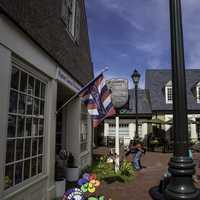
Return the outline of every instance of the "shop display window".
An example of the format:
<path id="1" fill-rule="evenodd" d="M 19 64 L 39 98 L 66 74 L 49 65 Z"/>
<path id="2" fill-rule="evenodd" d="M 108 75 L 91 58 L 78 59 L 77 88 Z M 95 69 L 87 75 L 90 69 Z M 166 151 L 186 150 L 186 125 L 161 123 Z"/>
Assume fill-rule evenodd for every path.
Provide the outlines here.
<path id="1" fill-rule="evenodd" d="M 44 153 L 44 128 L 45 114 L 44 116 L 45 98 L 46 87 L 45 83 L 40 80 L 32 74 L 25 71 L 13 63 L 11 75 L 10 94 L 7 135 L 6 152 L 4 187 L 5 190 L 41 173 L 42 173 Z"/>

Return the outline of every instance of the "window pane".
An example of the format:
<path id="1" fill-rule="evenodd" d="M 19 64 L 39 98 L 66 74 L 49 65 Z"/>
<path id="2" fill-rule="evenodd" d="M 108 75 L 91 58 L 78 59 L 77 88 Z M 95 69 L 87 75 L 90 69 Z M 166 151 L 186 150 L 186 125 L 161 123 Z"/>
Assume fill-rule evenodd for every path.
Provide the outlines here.
<path id="1" fill-rule="evenodd" d="M 37 138 L 33 138 L 32 141 L 32 156 L 35 156 L 37 153 L 37 143 L 38 139 Z"/>
<path id="2" fill-rule="evenodd" d="M 33 95 L 34 85 L 34 78 L 31 76 L 29 76 L 28 87 L 28 94 Z"/>
<path id="3" fill-rule="evenodd" d="M 16 125 L 16 116 L 10 115 L 8 117 L 8 128 L 7 137 L 15 137 Z"/>
<path id="4" fill-rule="evenodd" d="M 41 83 L 41 98 L 44 99 L 45 97 L 45 84 L 43 83 Z"/>
<path id="5" fill-rule="evenodd" d="M 26 110 L 27 108 L 26 114 L 31 115 L 32 115 L 33 109 L 33 98 L 29 96 L 27 96 L 26 99 L 26 108 L 27 106 Z"/>
<path id="6" fill-rule="evenodd" d="M 38 99 L 34 99 L 34 115 L 38 115 L 39 113 L 39 100 Z"/>
<path id="7" fill-rule="evenodd" d="M 38 157 L 38 173 L 41 173 L 42 171 L 42 156 Z"/>
<path id="8" fill-rule="evenodd" d="M 25 136 L 31 136 L 32 126 L 32 118 L 26 118 L 26 129 Z"/>
<path id="9" fill-rule="evenodd" d="M 87 143 L 81 143 L 81 152 L 88 150 L 87 149 Z"/>
<path id="10" fill-rule="evenodd" d="M 7 189 L 13 185 L 13 175 L 14 171 L 12 170 L 14 170 L 14 166 L 12 165 L 8 165 L 10 166 L 6 166 L 5 172 L 4 183 L 4 185 L 5 183 L 4 188 Z"/>
<path id="11" fill-rule="evenodd" d="M 76 10 L 75 15 L 76 13 L 75 20 L 75 38 L 78 42 L 79 38 L 80 24 L 80 10 L 79 3 L 80 2 L 76 1 Z"/>
<path id="12" fill-rule="evenodd" d="M 198 87 L 198 95 L 200 99 L 200 87 Z"/>
<path id="13" fill-rule="evenodd" d="M 20 91 L 25 92 L 27 92 L 27 74 L 25 72 L 21 71 L 21 76 L 20 87 Z"/>
<path id="14" fill-rule="evenodd" d="M 40 101 L 40 115 L 44 115 L 44 101 Z"/>
<path id="15" fill-rule="evenodd" d="M 36 174 L 36 173 L 37 167 L 36 169 L 37 165 L 36 167 L 37 159 L 38 158 L 33 158 L 32 161 L 31 172 L 31 176 L 35 176 Z"/>
<path id="16" fill-rule="evenodd" d="M 25 158 L 30 157 L 31 147 L 31 139 L 25 139 Z"/>
<path id="17" fill-rule="evenodd" d="M 44 127 L 44 120 L 43 119 L 39 119 L 39 135 L 43 135 Z"/>
<path id="18" fill-rule="evenodd" d="M 13 67 L 12 69 L 11 82 L 11 88 L 18 90 L 19 80 L 19 70 L 17 68 Z"/>
<path id="19" fill-rule="evenodd" d="M 40 81 L 36 80 L 35 81 L 35 96 L 40 97 Z"/>
<path id="20" fill-rule="evenodd" d="M 73 0 L 68 0 L 69 5 L 68 3 L 68 5 L 70 10 L 72 10 L 73 6 Z"/>
<path id="21" fill-rule="evenodd" d="M 32 134 L 32 136 L 37 136 L 38 134 L 38 119 L 34 118 L 33 121 Z"/>
<path id="22" fill-rule="evenodd" d="M 23 149 L 24 139 L 17 139 L 16 142 L 17 142 L 16 145 L 16 160 L 20 160 L 23 159 Z"/>
<path id="23" fill-rule="evenodd" d="M 25 162 L 24 160 L 24 180 L 28 179 L 30 176 L 30 160 L 26 160 Z"/>
<path id="24" fill-rule="evenodd" d="M 17 133 L 17 137 L 23 137 L 24 135 L 24 129 L 25 121 L 25 117 L 18 116 L 18 124 Z"/>
<path id="25" fill-rule="evenodd" d="M 7 144 L 6 157 L 6 163 L 13 162 L 14 160 L 15 145 L 15 140 L 7 140 Z"/>
<path id="26" fill-rule="evenodd" d="M 19 107 L 18 112 L 22 114 L 25 114 L 25 110 L 26 96 L 21 94 L 19 96 Z"/>
<path id="27" fill-rule="evenodd" d="M 17 113 L 17 108 L 18 96 L 17 92 L 11 91 L 10 92 L 10 97 L 9 112 L 12 113 Z"/>
<path id="28" fill-rule="evenodd" d="M 5 166 L 5 175 L 4 179 L 5 185 L 4 184 L 5 189 L 17 184 L 37 174 L 42 172 L 43 152 L 43 145 L 44 139 L 39 137 L 44 136 L 44 119 L 45 93 L 46 85 L 39 80 L 35 78 L 27 73 L 17 68 L 13 67 L 12 72 L 11 82 L 11 86 L 9 103 L 9 110 L 8 121 L 6 150 L 6 164 L 9 166 Z M 38 157 L 38 153 L 41 155 Z M 35 158 L 31 157 L 34 156 Z"/>
<path id="29" fill-rule="evenodd" d="M 167 88 L 167 91 L 168 95 L 167 93 L 168 101 L 172 101 L 172 88 Z"/>
<path id="30" fill-rule="evenodd" d="M 39 138 L 39 149 L 38 154 L 42 154 L 43 152 L 43 138 Z"/>
<path id="31" fill-rule="evenodd" d="M 17 163 L 15 166 L 15 184 L 17 184 L 21 182 L 22 182 L 22 176 L 23 162 L 19 162 L 21 163 Z"/>

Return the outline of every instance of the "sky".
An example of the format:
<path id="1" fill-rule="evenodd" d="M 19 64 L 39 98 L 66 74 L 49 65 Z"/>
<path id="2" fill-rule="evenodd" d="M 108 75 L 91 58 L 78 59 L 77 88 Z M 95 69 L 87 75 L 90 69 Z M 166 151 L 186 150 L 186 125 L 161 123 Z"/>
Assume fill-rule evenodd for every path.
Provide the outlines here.
<path id="1" fill-rule="evenodd" d="M 124 78 L 129 80 L 129 88 L 133 87 L 131 79 L 131 75 L 136 68 L 141 74 L 141 78 L 139 86 L 144 89 L 145 69 L 167 69 L 171 68 L 170 39 L 169 8 L 169 0 L 85 0 L 88 24 L 90 43 L 91 52 L 95 75 L 107 66 L 109 69 L 105 74 L 107 79 L 114 78 Z M 200 1 L 198 0 L 182 0 L 183 27 L 184 33 L 185 58 L 186 68 L 200 68 Z"/>

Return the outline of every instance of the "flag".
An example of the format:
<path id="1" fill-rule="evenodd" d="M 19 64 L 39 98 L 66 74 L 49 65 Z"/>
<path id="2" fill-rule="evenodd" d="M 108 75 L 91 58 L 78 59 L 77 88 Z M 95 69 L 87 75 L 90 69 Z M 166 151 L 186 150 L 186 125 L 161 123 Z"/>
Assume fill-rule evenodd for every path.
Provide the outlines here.
<path id="1" fill-rule="evenodd" d="M 111 93 L 106 84 L 105 81 L 103 74 L 101 74 L 95 78 L 91 83 L 80 92 L 80 96 L 87 107 L 88 111 L 92 118 L 93 122 L 93 126 L 94 128 L 98 126 L 104 119 L 110 116 L 112 116 L 116 114 L 116 112 L 111 100 Z"/>

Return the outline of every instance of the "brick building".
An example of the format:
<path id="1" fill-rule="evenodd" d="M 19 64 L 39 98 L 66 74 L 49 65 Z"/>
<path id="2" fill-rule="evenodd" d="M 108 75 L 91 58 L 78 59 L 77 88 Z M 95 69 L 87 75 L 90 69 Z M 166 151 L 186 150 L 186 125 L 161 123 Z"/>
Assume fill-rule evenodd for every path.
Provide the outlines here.
<path id="1" fill-rule="evenodd" d="M 39 1 L 29 0 L 0 0 L 0 83 L 1 87 L 0 100 L 0 128 L 0 144 L 1 148 L 0 159 L 0 199 L 16 199 L 37 200 L 52 199 L 55 195 L 55 155 L 61 148 L 71 152 L 75 158 L 75 164 L 81 169 L 90 164 L 91 160 L 91 137 L 92 131 L 91 120 L 87 113 L 86 109 L 81 103 L 80 99 L 76 98 L 66 107 L 61 112 L 56 115 L 56 111 L 63 103 L 77 92 L 84 85 L 93 78 L 93 68 L 91 60 L 84 0 L 43 0 Z"/>

